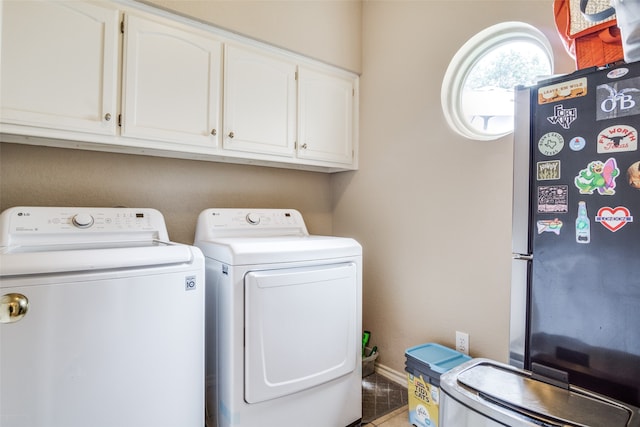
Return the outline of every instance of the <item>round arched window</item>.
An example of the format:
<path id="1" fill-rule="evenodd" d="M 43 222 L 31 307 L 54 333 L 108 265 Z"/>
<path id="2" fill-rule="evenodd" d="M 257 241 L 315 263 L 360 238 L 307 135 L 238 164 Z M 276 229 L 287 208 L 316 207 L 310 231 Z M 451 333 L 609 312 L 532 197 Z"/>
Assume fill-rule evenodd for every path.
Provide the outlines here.
<path id="1" fill-rule="evenodd" d="M 466 42 L 453 58 L 445 74 L 441 92 L 441 100 L 444 113 L 448 123 L 456 132 L 465 137 L 478 140 L 493 140 L 513 132 L 514 98 L 514 87 L 520 85 L 532 85 L 541 77 L 553 74 L 553 53 L 549 42 L 542 32 L 529 24 L 518 22 L 505 22 L 485 29 Z"/>

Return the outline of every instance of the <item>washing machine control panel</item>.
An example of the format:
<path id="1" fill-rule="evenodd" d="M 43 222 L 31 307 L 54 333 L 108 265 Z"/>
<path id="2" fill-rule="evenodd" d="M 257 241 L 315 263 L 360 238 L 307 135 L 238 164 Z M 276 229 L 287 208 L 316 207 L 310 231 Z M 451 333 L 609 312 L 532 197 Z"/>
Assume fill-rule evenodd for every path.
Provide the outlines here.
<path id="1" fill-rule="evenodd" d="M 243 236 L 271 234 L 277 235 L 278 234 L 288 235 L 293 234 L 308 235 L 304 221 L 301 215 L 297 210 L 287 209 L 207 209 L 201 213 L 201 217 L 207 224 L 206 230 L 209 238 L 225 236 Z"/>
<path id="2" fill-rule="evenodd" d="M 50 207 L 14 207 L 2 213 L 4 226 L 2 240 L 10 240 L 15 243 L 22 239 L 29 242 L 48 243 L 64 242 L 70 237 L 66 236 L 81 234 L 92 240 L 95 236 L 96 241 L 153 239 L 169 241 L 163 216 L 158 211 L 151 209 L 117 208 Z M 131 236 L 136 233 L 136 237 Z"/>

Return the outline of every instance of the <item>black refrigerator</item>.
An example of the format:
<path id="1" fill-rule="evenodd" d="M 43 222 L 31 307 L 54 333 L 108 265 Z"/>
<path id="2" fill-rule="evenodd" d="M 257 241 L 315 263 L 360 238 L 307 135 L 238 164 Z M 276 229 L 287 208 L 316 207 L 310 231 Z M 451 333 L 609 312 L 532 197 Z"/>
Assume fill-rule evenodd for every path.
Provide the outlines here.
<path id="1" fill-rule="evenodd" d="M 528 370 L 555 383 L 576 385 L 640 407 L 640 152 L 637 147 L 640 128 L 640 62 L 599 69 L 581 70 L 572 74 L 543 81 L 532 87 L 518 87 L 515 92 L 516 111 L 514 153 L 513 258 L 512 264 L 511 364 Z"/>

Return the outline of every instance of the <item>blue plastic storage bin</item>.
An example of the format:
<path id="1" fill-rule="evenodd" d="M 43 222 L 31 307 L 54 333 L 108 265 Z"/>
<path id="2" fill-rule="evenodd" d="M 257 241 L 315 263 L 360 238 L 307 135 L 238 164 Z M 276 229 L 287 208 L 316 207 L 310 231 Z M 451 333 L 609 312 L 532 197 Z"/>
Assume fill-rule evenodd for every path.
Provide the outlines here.
<path id="1" fill-rule="evenodd" d="M 440 376 L 446 372 L 472 359 L 469 356 L 436 343 L 428 343 L 406 349 L 405 354 L 406 358 L 405 369 L 407 373 L 408 387 L 409 421 L 412 425 L 419 427 L 438 427 L 439 396 Z"/>

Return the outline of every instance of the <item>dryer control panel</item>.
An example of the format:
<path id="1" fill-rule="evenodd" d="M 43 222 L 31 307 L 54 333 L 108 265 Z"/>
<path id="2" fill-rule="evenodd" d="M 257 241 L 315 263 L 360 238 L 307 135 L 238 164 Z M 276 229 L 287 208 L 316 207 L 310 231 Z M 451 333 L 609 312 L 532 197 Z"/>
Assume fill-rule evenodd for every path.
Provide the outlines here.
<path id="1" fill-rule="evenodd" d="M 208 240 L 221 237 L 266 236 L 271 235 L 276 236 L 299 235 L 304 236 L 308 234 L 303 218 L 299 211 L 292 209 L 253 209 L 214 208 L 203 211 L 200 215 L 199 221 L 206 224 L 206 227 L 199 227 L 198 232 L 204 235 L 196 236 L 196 240 Z"/>

